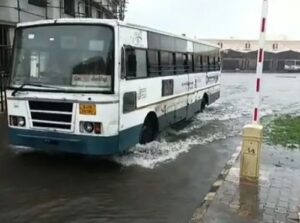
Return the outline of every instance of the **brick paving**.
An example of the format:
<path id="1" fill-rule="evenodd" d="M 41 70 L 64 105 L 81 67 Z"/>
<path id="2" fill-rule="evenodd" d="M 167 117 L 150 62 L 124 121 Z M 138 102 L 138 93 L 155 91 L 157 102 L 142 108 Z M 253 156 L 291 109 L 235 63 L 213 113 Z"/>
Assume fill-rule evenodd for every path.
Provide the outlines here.
<path id="1" fill-rule="evenodd" d="M 232 223 L 253 222 L 274 223 L 289 222 L 294 223 L 299 222 L 300 202 L 300 149 L 292 151 L 279 147 L 264 146 L 262 153 L 262 161 L 259 181 L 256 183 L 241 181 L 239 177 L 240 162 L 239 158 L 230 170 L 226 178 L 200 222 L 217 223 Z"/>

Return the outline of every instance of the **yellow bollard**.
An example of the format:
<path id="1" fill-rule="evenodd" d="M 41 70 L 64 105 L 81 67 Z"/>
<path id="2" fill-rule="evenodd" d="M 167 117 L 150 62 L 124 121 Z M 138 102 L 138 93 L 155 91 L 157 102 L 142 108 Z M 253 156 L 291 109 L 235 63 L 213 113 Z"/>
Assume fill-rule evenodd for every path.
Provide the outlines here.
<path id="1" fill-rule="evenodd" d="M 261 151 L 263 136 L 263 126 L 258 124 L 249 124 L 251 125 L 246 125 L 243 130 L 243 135 L 242 154 L 240 166 L 240 178 L 253 181 L 257 181 L 259 177 L 260 160 L 261 156 Z"/>

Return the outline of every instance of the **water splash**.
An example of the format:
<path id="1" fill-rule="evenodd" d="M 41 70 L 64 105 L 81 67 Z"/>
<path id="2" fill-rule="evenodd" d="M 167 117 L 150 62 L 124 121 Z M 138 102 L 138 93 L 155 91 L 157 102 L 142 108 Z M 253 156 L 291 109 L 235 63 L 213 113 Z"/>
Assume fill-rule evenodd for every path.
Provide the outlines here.
<path id="1" fill-rule="evenodd" d="M 180 154 L 188 152 L 192 148 L 202 148 L 201 146 L 195 147 L 195 145 L 201 145 L 210 143 L 219 140 L 241 135 L 243 126 L 251 121 L 253 106 L 253 89 L 249 87 L 253 77 L 245 75 L 245 77 L 236 79 L 235 83 L 232 82 L 233 78 L 224 78 L 224 82 L 222 86 L 222 98 L 214 104 L 210 106 L 202 113 L 196 115 L 193 121 L 183 129 L 174 129 L 170 128 L 163 133 L 160 140 L 144 146 L 138 145 L 131 149 L 129 154 L 121 156 L 117 156 L 112 159 L 125 166 L 138 165 L 147 168 L 153 168 L 163 163 L 171 161 L 177 158 Z M 282 112 L 283 107 L 286 111 L 291 112 L 291 108 L 283 104 L 279 104 L 278 100 L 274 100 L 273 93 L 267 89 L 269 93 L 264 95 L 260 113 L 262 117 L 276 114 Z M 272 85 L 269 89 L 273 89 Z"/>

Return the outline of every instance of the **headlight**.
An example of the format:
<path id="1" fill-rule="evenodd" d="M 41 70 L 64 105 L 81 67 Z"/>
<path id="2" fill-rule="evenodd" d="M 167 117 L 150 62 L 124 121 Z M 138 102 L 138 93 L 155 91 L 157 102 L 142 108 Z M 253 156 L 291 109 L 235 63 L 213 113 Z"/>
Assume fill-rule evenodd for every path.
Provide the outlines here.
<path id="1" fill-rule="evenodd" d="M 23 117 L 18 117 L 18 126 L 23 127 L 24 127 L 26 123 L 25 122 L 25 118 Z"/>
<path id="2" fill-rule="evenodd" d="M 85 122 L 84 124 L 84 128 L 86 132 L 90 133 L 93 132 L 94 128 L 94 124 L 90 122 Z"/>
<path id="3" fill-rule="evenodd" d="M 10 126 L 25 127 L 26 125 L 25 117 L 19 116 L 9 116 L 10 124 Z"/>
<path id="4" fill-rule="evenodd" d="M 102 123 L 98 122 L 87 122 L 81 121 L 80 124 L 80 132 L 83 133 L 90 133 L 101 134 L 102 132 Z"/>

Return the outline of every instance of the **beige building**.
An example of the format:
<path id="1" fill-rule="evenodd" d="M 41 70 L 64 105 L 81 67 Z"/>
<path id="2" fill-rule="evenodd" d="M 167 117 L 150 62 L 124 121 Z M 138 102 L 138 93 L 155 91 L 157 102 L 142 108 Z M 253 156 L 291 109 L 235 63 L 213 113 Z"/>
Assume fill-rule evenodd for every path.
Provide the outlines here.
<path id="1" fill-rule="evenodd" d="M 225 39 L 206 39 L 204 40 L 219 45 L 222 51 L 223 61 L 223 71 L 235 71 L 254 72 L 256 68 L 257 54 L 259 47 L 258 40 L 247 40 Z M 264 70 L 267 72 L 300 72 L 300 41 L 280 40 L 267 40 L 265 46 L 265 52 Z"/>
<path id="2" fill-rule="evenodd" d="M 259 46 L 258 44 L 258 40 L 246 40 L 226 39 L 206 39 L 206 41 L 211 42 L 217 44 L 221 47 L 223 51 L 226 50 L 233 50 L 241 52 L 245 52 L 245 53 L 258 50 Z M 300 41 L 278 40 L 267 40 L 265 44 L 265 50 L 268 52 L 276 53 L 286 51 L 290 51 L 290 50 L 298 52 L 300 52 Z"/>

